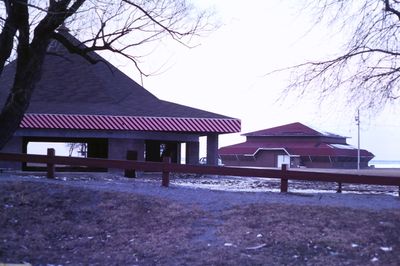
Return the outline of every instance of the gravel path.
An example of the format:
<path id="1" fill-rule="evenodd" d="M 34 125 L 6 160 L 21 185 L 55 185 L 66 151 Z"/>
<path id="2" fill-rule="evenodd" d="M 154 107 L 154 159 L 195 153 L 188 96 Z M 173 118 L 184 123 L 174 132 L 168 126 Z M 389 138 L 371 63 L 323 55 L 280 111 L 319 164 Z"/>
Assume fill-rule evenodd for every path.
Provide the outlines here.
<path id="1" fill-rule="evenodd" d="M 198 188 L 188 187 L 176 184 L 172 181 L 170 187 L 166 188 L 160 186 L 160 180 L 157 178 L 150 179 L 144 178 L 130 179 L 121 177 L 111 176 L 108 174 L 104 175 L 100 178 L 76 178 L 61 174 L 59 177 L 53 180 L 33 175 L 27 175 L 23 176 L 14 174 L 0 173 L 0 182 L 14 181 L 18 180 L 22 181 L 39 182 L 55 184 L 62 184 L 75 187 L 83 187 L 90 189 L 104 191 L 117 191 L 158 197 L 164 199 L 169 199 L 187 205 L 196 205 L 205 210 L 221 210 L 228 209 L 234 206 L 255 203 L 276 203 L 300 205 L 317 206 L 347 207 L 351 208 L 371 210 L 394 209 L 400 209 L 400 198 L 396 196 L 367 194 L 347 194 L 325 193 L 291 193 L 263 192 L 244 192 L 220 191 Z M 184 181 L 178 180 L 181 185 Z"/>

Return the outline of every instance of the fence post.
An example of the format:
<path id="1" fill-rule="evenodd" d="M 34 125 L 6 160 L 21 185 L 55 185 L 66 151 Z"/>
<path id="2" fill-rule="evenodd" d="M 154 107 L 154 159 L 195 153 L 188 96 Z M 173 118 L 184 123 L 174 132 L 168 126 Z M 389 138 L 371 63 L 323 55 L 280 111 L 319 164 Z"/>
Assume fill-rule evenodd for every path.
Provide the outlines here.
<path id="1" fill-rule="evenodd" d="M 138 155 L 137 151 L 133 150 L 128 150 L 126 155 L 126 159 L 136 161 L 138 156 Z M 136 170 L 134 169 L 125 169 L 124 176 L 127 177 L 132 178 L 136 178 Z"/>
<path id="2" fill-rule="evenodd" d="M 55 167 L 54 163 L 47 163 L 47 178 L 54 178 L 55 174 Z M 47 157 L 50 158 L 54 157 L 55 155 L 55 149 L 53 148 L 48 148 L 47 151 Z"/>
<path id="3" fill-rule="evenodd" d="M 287 166 L 289 165 L 286 164 L 282 164 L 281 167 L 282 174 L 281 177 L 281 192 L 288 192 L 288 179 L 286 177 Z"/>
<path id="4" fill-rule="evenodd" d="M 342 193 L 342 182 L 338 182 L 337 194 L 338 193 Z"/>
<path id="5" fill-rule="evenodd" d="M 163 167 L 162 176 L 162 186 L 167 187 L 169 186 L 169 181 L 170 173 L 168 169 L 167 171 L 167 169 Z M 171 157 L 163 157 L 163 161 L 166 165 L 167 164 L 171 163 Z"/>

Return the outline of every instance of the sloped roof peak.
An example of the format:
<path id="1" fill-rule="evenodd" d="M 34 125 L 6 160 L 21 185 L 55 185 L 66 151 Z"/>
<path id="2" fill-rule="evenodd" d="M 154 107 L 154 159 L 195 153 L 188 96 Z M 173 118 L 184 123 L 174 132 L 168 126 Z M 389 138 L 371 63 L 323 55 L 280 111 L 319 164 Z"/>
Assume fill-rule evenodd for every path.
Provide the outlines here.
<path id="1" fill-rule="evenodd" d="M 261 130 L 256 131 L 243 134 L 243 136 L 250 137 L 339 137 L 344 138 L 338 135 L 327 132 L 319 131 L 311 127 L 305 125 L 299 122 L 295 122 L 293 123 L 287 124 L 279 126 Z"/>
<path id="2" fill-rule="evenodd" d="M 226 116 L 161 100 L 133 80 L 94 51 L 88 54 L 91 58 L 99 63 L 93 64 L 79 55 L 69 52 L 60 41 L 52 40 L 43 64 L 41 80 L 37 83 L 31 99 L 29 108 L 26 113 L 35 114 L 95 115 L 132 116 L 165 117 L 210 118 L 231 118 Z M 0 104 L 4 103 L 14 79 L 16 66 L 15 61 L 6 66 L 3 73 L 0 77 Z M 84 44 L 65 30 L 61 30 L 63 36 L 76 46 L 84 46 Z"/>

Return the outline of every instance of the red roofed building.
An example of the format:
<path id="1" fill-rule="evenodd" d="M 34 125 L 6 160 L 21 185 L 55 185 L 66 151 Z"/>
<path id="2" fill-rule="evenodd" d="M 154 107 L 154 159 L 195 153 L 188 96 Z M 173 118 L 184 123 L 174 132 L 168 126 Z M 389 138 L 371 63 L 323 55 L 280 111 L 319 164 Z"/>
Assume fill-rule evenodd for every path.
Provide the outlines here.
<path id="1" fill-rule="evenodd" d="M 29 142 L 62 142 L 87 143 L 87 157 L 125 159 L 128 151 L 137 151 L 138 160 L 160 161 L 162 152 L 170 154 L 173 162 L 181 162 L 181 143 L 186 145 L 186 163 L 197 164 L 199 160 L 199 137 L 207 136 L 207 163 L 216 165 L 218 161 L 218 134 L 240 132 L 240 120 L 222 115 L 166 101 L 159 99 L 97 54 L 93 52 L 88 55 L 98 63 L 92 64 L 80 56 L 69 52 L 62 44 L 54 40 L 49 46 L 43 65 L 42 78 L 37 84 L 28 109 L 15 135 L 2 151 L 6 152 L 25 153 Z M 6 66 L 0 78 L 0 106 L 4 105 L 15 76 L 16 62 L 14 61 Z M 62 34 L 77 46 L 84 46 L 79 41 L 63 29 Z M 22 168 L 17 163 L 0 162 L 0 167 Z"/>
<path id="2" fill-rule="evenodd" d="M 290 124 L 244 134 L 246 137 L 246 142 L 220 148 L 219 155 L 226 166 L 280 167 L 283 164 L 287 164 L 291 167 L 324 168 L 357 168 L 357 164 L 358 150 L 352 146 L 346 143 L 346 137 L 341 136 L 325 132 L 321 132 L 299 123 Z M 368 162 L 375 156 L 367 150 L 360 150 L 360 167 L 368 167 Z"/>

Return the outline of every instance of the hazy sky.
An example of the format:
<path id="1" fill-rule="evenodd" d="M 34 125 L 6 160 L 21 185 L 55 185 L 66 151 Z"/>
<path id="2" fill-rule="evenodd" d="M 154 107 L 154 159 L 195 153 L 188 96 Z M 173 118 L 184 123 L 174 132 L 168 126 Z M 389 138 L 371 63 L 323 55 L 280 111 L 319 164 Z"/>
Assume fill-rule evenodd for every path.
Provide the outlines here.
<path id="1" fill-rule="evenodd" d="M 337 51 L 344 38 L 334 29 L 323 27 L 312 28 L 312 17 L 306 12 L 301 12 L 295 1 L 274 1 L 256 0 L 246 1 L 226 0 L 200 1 L 203 7 L 209 5 L 215 9 L 217 18 L 221 21 L 222 26 L 216 31 L 201 40 L 201 45 L 192 50 L 167 41 L 161 42 L 155 52 L 144 59 L 144 68 L 154 71 L 161 67 L 162 73 L 144 79 L 144 87 L 161 99 L 171 101 L 241 119 L 242 123 L 242 133 L 268 128 L 294 122 L 299 122 L 330 132 L 350 137 L 347 142 L 357 147 L 357 128 L 354 118 L 356 110 L 350 107 L 344 108 L 339 104 L 345 100 L 334 96 L 325 103 L 319 104 L 316 97 L 283 97 L 282 92 L 287 85 L 288 73 L 270 76 L 265 75 L 273 70 L 303 62 L 308 59 L 322 58 Z M 369 150 L 375 154 L 377 159 L 389 159 L 400 160 L 400 122 L 397 116 L 399 108 L 393 106 L 379 114 L 361 113 L 361 147 Z M 220 147 L 244 141 L 240 134 L 220 135 Z M 118 61 L 117 66 L 136 80 L 140 81 L 132 66 Z"/>

